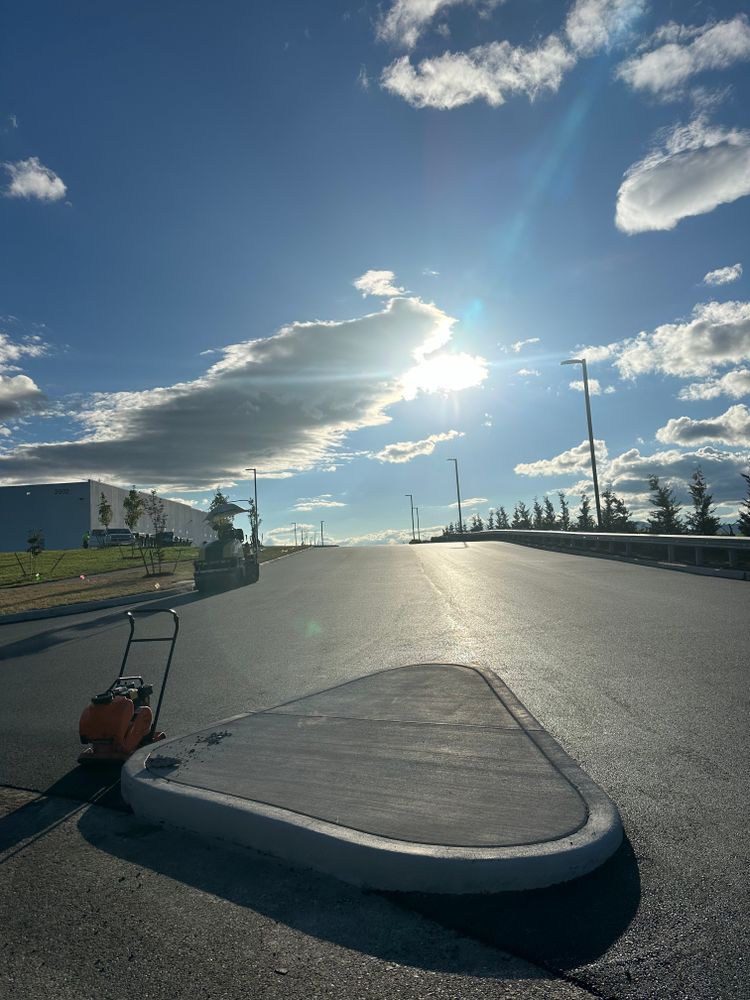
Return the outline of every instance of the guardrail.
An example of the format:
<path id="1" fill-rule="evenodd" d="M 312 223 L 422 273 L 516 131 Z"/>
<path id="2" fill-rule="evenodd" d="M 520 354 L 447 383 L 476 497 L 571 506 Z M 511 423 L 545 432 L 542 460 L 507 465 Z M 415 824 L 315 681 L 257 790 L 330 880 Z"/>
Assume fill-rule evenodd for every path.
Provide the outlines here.
<path id="1" fill-rule="evenodd" d="M 549 549 L 580 551 L 660 562 L 679 563 L 698 566 L 712 566 L 737 570 L 750 569 L 750 538 L 733 536 L 663 535 L 639 533 L 635 534 L 542 530 L 498 529 L 490 531 L 456 533 L 433 537 L 430 541 L 483 540 L 497 540 Z"/>

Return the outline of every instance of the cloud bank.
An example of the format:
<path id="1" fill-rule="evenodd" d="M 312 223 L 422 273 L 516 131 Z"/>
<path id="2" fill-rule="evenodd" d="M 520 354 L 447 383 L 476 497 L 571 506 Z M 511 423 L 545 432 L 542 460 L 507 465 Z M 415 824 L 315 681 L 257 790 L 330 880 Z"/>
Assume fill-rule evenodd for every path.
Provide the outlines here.
<path id="1" fill-rule="evenodd" d="M 441 370 L 450 371 L 450 341 L 455 320 L 438 307 L 415 298 L 394 297 L 381 310 L 346 322 L 294 322 L 269 338 L 248 340 L 225 347 L 221 358 L 196 380 L 139 391 L 95 394 L 74 415 L 84 432 L 80 440 L 24 445 L 0 454 L 0 474 L 6 482 L 30 482 L 61 478 L 102 478 L 117 482 L 158 485 L 170 491 L 207 489 L 245 477 L 244 468 L 252 463 L 266 476 L 288 476 L 294 472 L 327 465 L 347 435 L 359 429 L 388 423 L 388 408 L 420 391 L 441 391 L 444 387 L 436 376 Z M 431 378 L 419 380 L 419 365 L 426 365 Z"/>

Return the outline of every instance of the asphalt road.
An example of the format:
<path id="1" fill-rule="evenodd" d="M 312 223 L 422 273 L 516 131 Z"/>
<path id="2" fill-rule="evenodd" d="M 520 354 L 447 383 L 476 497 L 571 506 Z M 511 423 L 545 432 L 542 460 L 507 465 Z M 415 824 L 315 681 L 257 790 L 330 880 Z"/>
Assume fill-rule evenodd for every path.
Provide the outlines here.
<path id="1" fill-rule="evenodd" d="M 391 902 L 556 972 L 597 996 L 718 998 L 746 996 L 748 973 L 744 956 L 750 906 L 746 825 L 748 795 L 747 740 L 748 725 L 747 624 L 750 619 L 750 584 L 484 541 L 480 543 L 311 551 L 264 566 L 258 586 L 209 597 L 185 596 L 172 602 L 181 615 L 180 639 L 161 722 L 173 736 L 229 716 L 276 704 L 382 668 L 429 660 L 476 664 L 495 670 L 533 714 L 619 805 L 628 839 L 616 856 L 596 873 L 571 885 L 529 893 L 446 901 L 438 897 L 392 897 Z M 98 786 L 75 769 L 77 717 L 90 695 L 106 686 L 119 666 L 127 630 L 121 609 L 1 627 L 2 668 L 0 784 L 85 798 Z M 176 873 L 172 864 L 168 874 L 192 885 L 190 869 Z M 117 806 L 116 789 L 102 801 Z"/>

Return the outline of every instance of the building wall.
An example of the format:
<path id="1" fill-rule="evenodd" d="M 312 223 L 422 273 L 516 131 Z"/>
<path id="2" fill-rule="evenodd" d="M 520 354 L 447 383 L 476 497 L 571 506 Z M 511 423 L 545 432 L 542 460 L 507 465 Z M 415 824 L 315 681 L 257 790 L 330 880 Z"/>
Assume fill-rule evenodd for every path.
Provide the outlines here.
<path id="1" fill-rule="evenodd" d="M 0 551 L 26 551 L 29 534 L 37 529 L 43 531 L 46 549 L 65 549 L 81 547 L 83 535 L 100 526 L 97 509 L 103 492 L 114 510 L 110 528 L 125 527 L 123 502 L 129 491 L 100 481 L 85 481 L 0 487 Z M 166 530 L 174 531 L 176 536 L 190 538 L 197 544 L 212 540 L 215 536 L 204 520 L 205 514 L 185 504 L 165 499 Z M 153 534 L 153 526 L 145 514 L 140 520 L 136 530 L 145 533 Z"/>
<path id="2" fill-rule="evenodd" d="M 83 534 L 90 529 L 90 490 L 89 481 L 19 486 L 8 486 L 0 488 L 0 551 L 26 551 L 29 534 L 37 529 L 44 533 L 46 549 L 58 549 L 81 547 Z"/>
<path id="3" fill-rule="evenodd" d="M 165 530 L 174 532 L 176 536 L 191 539 L 197 544 L 215 539 L 215 534 L 204 520 L 205 512 L 195 509 L 189 505 L 163 498 L 166 517 Z M 126 528 L 124 502 L 130 490 L 90 479 L 90 521 L 89 530 L 101 528 L 98 512 L 101 495 L 103 492 L 112 507 L 113 515 L 109 528 Z M 135 530 L 141 533 L 154 534 L 154 526 L 146 513 L 141 516 Z M 144 499 L 150 494 L 139 491 Z"/>

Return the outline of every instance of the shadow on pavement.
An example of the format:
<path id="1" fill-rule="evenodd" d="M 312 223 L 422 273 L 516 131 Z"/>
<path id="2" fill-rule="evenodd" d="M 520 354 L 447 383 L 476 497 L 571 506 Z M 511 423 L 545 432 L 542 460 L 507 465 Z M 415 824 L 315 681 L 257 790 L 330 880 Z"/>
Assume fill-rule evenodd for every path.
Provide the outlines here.
<path id="1" fill-rule="evenodd" d="M 319 873 L 292 868 L 266 855 L 143 822 L 132 816 L 107 814 L 114 819 L 103 825 L 101 810 L 87 810 L 77 822 L 81 834 L 91 845 L 117 857 L 266 916 L 318 938 L 383 959 L 430 970 L 459 972 L 487 978 L 508 975 L 506 951 L 550 969 L 564 969 L 589 961 L 607 950 L 623 932 L 637 910 L 640 884 L 635 859 L 628 843 L 598 872 L 575 883 L 551 889 L 503 895 L 462 897 L 417 896 L 395 893 L 365 893 L 375 907 L 376 898 L 395 903 L 408 913 L 419 914 L 498 949 L 496 962 L 487 968 L 447 966 L 443 958 L 413 952 L 408 922 L 393 921 L 386 910 L 381 921 L 366 919 L 362 891 Z M 528 967 L 527 978 L 538 978 L 543 972 Z"/>
<path id="2" fill-rule="evenodd" d="M 120 811 L 130 811 L 120 794 L 120 778 L 121 764 L 100 764 L 95 767 L 78 766 L 24 805 L 0 818 L 0 854 L 10 851 L 17 845 L 34 841 L 50 832 L 67 819 L 91 804 L 96 804 Z"/>
<path id="3" fill-rule="evenodd" d="M 413 910 L 459 932 L 549 968 L 568 969 L 590 963 L 604 954 L 625 931 L 637 912 L 641 893 L 640 878 L 636 859 L 630 842 L 626 838 L 620 848 L 605 864 L 587 876 L 549 888 L 491 895 L 474 895 L 454 897 L 406 893 L 382 893 L 390 900 L 403 907 Z"/>
<path id="4" fill-rule="evenodd" d="M 0 646 L 0 654 L 3 660 L 37 654 L 55 646 L 77 639 L 84 638 L 91 632 L 104 626 L 118 624 L 123 616 L 123 612 L 118 608 L 108 614 L 94 618 L 69 624 L 54 624 L 52 628 L 46 630 Z"/>

